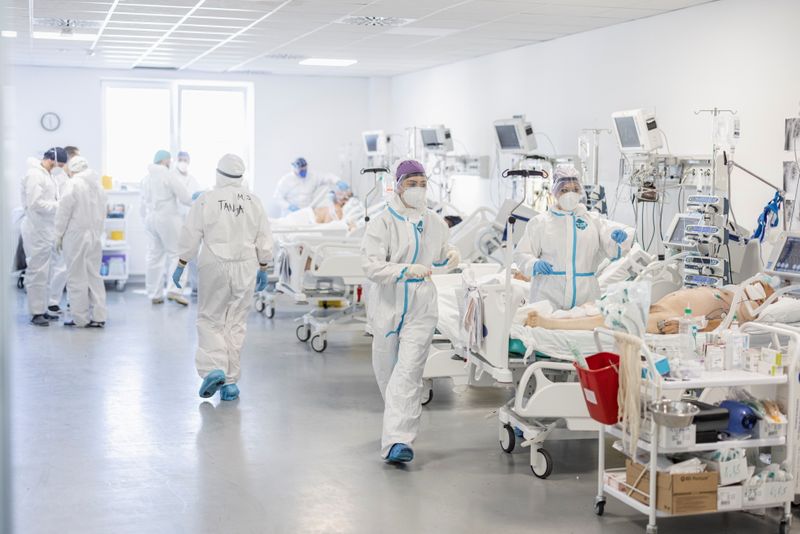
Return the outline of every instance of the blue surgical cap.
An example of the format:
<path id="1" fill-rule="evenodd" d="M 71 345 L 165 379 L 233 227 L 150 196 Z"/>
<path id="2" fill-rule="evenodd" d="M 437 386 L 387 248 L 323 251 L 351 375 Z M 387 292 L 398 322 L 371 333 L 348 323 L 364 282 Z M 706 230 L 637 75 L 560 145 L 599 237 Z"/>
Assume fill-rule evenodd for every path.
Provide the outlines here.
<path id="1" fill-rule="evenodd" d="M 58 163 L 66 163 L 68 159 L 68 156 L 65 149 L 61 147 L 53 147 L 45 152 L 43 156 L 43 160 L 52 160 Z"/>
<path id="2" fill-rule="evenodd" d="M 345 192 L 350 190 L 351 188 L 349 184 L 345 181 L 341 180 L 336 183 L 336 187 L 338 191 Z"/>
<path id="3" fill-rule="evenodd" d="M 171 158 L 171 153 L 165 150 L 158 150 L 155 155 L 153 159 L 153 163 L 157 164 L 167 159 Z"/>
<path id="4" fill-rule="evenodd" d="M 183 159 L 190 160 L 190 157 L 188 152 L 184 151 L 179 151 L 177 155 L 178 160 L 179 159 Z"/>
<path id="5" fill-rule="evenodd" d="M 298 157 L 297 159 L 292 162 L 292 166 L 296 168 L 305 167 L 308 165 L 306 159 L 302 157 Z"/>

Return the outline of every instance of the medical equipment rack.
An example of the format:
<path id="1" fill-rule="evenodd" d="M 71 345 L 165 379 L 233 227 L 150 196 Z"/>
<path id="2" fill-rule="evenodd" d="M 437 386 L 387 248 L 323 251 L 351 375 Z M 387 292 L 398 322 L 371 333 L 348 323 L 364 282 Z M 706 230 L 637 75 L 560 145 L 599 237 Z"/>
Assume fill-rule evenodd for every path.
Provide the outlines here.
<path id="1" fill-rule="evenodd" d="M 102 240 L 102 258 L 109 256 L 122 256 L 124 268 L 122 273 L 101 275 L 102 279 L 107 282 L 114 282 L 116 291 L 124 291 L 126 285 L 129 278 L 130 267 L 129 264 L 129 248 L 127 243 L 128 233 L 127 223 L 128 211 L 128 204 L 122 204 L 124 207 L 121 217 L 109 217 L 108 208 L 104 222 L 104 226 Z M 120 240 L 113 240 L 108 237 L 112 231 L 121 231 L 124 239 Z"/>
<path id="2" fill-rule="evenodd" d="M 605 434 L 620 439 L 624 435 L 618 425 L 608 426 L 603 424 L 598 440 L 598 492 L 594 505 L 594 513 L 599 516 L 603 515 L 607 494 L 648 517 L 646 534 L 657 534 L 657 519 L 770 508 L 783 508 L 783 514 L 779 526 L 779 534 L 786 534 L 790 531 L 792 518 L 791 507 L 795 492 L 790 492 L 786 501 L 773 504 L 763 504 L 719 511 L 711 511 L 692 514 L 671 514 L 657 510 L 657 458 L 659 453 L 704 452 L 732 448 L 786 447 L 786 465 L 789 472 L 794 473 L 793 465 L 796 458 L 796 438 L 798 355 L 800 348 L 800 332 L 778 327 L 747 322 L 741 329 L 745 333 L 760 332 L 772 334 L 777 347 L 779 335 L 790 338 L 789 346 L 792 352 L 789 359 L 788 374 L 780 376 L 771 376 L 740 370 L 705 372 L 697 379 L 677 381 L 665 381 L 656 370 L 653 356 L 645 342 L 641 340 L 641 353 L 645 358 L 649 378 L 643 378 L 642 389 L 647 392 L 653 400 L 658 400 L 659 392 L 744 386 L 776 386 L 776 396 L 780 387 L 789 388 L 786 405 L 788 423 L 786 436 L 768 439 L 731 440 L 708 443 L 700 443 L 687 447 L 659 450 L 658 441 L 660 426 L 650 417 L 650 443 L 639 439 L 636 451 L 645 451 L 649 456 L 646 469 L 649 473 L 648 506 L 629 496 L 632 491 L 620 491 L 605 483 L 605 475 L 616 470 L 605 471 Z M 602 350 L 600 334 L 614 336 L 615 332 L 604 328 L 596 328 L 594 335 L 598 350 Z M 794 480 L 796 489 L 798 481 Z"/>

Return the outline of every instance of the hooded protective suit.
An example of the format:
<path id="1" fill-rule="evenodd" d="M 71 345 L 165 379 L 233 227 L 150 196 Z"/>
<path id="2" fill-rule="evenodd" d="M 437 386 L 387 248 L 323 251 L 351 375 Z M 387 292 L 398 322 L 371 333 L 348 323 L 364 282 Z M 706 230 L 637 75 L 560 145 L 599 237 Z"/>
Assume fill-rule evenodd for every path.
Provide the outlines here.
<path id="1" fill-rule="evenodd" d="M 51 263 L 51 274 L 49 302 L 49 306 L 59 306 L 66 286 L 67 278 L 67 267 L 62 253 L 55 251 Z M 56 183 L 57 191 L 57 198 L 61 198 L 65 192 L 68 179 L 66 172 L 62 169 L 56 167 L 51 174 Z"/>
<path id="2" fill-rule="evenodd" d="M 41 164 L 40 160 L 29 160 L 29 167 L 22 182 L 21 192 L 24 215 L 20 227 L 26 259 L 25 283 L 30 315 L 41 315 L 47 311 L 50 291 L 50 273 L 55 240 L 54 229 L 55 214 L 57 207 L 57 185 L 50 173 Z"/>
<path id="3" fill-rule="evenodd" d="M 334 176 L 322 176 L 309 172 L 306 177 L 300 177 L 293 171 L 283 176 L 279 181 L 274 195 L 274 199 L 280 209 L 282 217 L 294 210 L 290 209 L 290 206 L 299 209 L 311 206 L 312 202 L 316 196 L 323 187 L 329 187 L 332 191 L 339 180 Z"/>
<path id="4" fill-rule="evenodd" d="M 141 183 L 142 212 L 148 237 L 146 283 L 147 294 L 150 299 L 164 299 L 165 280 L 168 285 L 167 290 L 169 294 L 180 292 L 167 274 L 172 272 L 177 265 L 178 249 L 178 239 L 183 220 L 178 203 L 191 206 L 191 195 L 180 179 L 164 165 L 152 164 L 148 168 L 148 174 Z"/>
<path id="5" fill-rule="evenodd" d="M 180 236 L 179 255 L 183 263 L 196 259 L 201 242 L 203 246 L 199 253 L 198 329 L 198 348 L 196 356 L 197 373 L 204 379 L 211 371 L 218 369 L 225 372 L 225 384 L 235 384 L 240 376 L 240 353 L 246 333 L 246 320 L 255 288 L 256 276 L 259 266 L 266 266 L 272 255 L 272 238 L 266 214 L 259 198 L 254 194 L 242 188 L 242 178 L 245 168 L 241 159 L 233 155 L 225 155 L 218 164 L 216 187 L 202 194 L 191 207 Z"/>
<path id="6" fill-rule="evenodd" d="M 604 257 L 616 259 L 630 250 L 634 231 L 621 224 L 608 221 L 596 213 L 588 212 L 584 204 L 580 204 L 571 212 L 553 208 L 535 217 L 527 224 L 524 235 L 516 247 L 514 259 L 520 270 L 527 275 L 532 275 L 531 288 L 531 301 L 549 300 L 556 309 L 569 309 L 594 300 L 600 296 L 599 286 L 594 273 Z M 552 274 L 533 274 L 534 263 L 540 259 L 549 262 L 553 269 Z M 628 238 L 620 245 L 610 237 L 614 229 L 627 230 Z"/>
<path id="7" fill-rule="evenodd" d="M 386 210 L 370 220 L 362 243 L 363 265 L 370 282 L 368 308 L 368 319 L 373 333 L 372 356 L 374 372 L 385 403 L 382 442 L 382 456 L 386 458 L 392 445 L 397 443 L 412 444 L 418 432 L 423 388 L 422 375 L 438 317 L 436 288 L 430 279 L 409 278 L 406 273 L 411 265 L 417 264 L 429 267 L 445 265 L 448 253 L 455 248 L 448 245 L 449 229 L 442 218 L 429 209 L 406 208 L 397 195 L 390 199 Z"/>
<path id="8" fill-rule="evenodd" d="M 73 176 L 66 185 L 56 213 L 56 224 L 55 229 L 57 241 L 61 241 L 68 275 L 67 282 L 67 289 L 71 315 L 76 326 L 86 326 L 90 321 L 105 322 L 107 317 L 106 298 L 104 283 L 100 275 L 100 266 L 102 258 L 102 238 L 106 213 L 106 195 L 100 184 L 99 176 L 89 168 L 85 158 L 78 156 L 71 158 L 68 167 Z"/>

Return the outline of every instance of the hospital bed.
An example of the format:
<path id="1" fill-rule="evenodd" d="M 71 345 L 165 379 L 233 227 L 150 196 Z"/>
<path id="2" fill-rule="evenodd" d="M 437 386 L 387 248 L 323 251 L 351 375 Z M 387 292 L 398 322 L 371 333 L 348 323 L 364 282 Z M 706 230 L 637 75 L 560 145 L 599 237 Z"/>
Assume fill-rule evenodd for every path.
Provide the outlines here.
<path id="1" fill-rule="evenodd" d="M 275 259 L 273 271 L 270 275 L 269 290 L 255 294 L 255 306 L 257 311 L 266 312 L 268 318 L 274 316 L 277 297 L 283 295 L 294 305 L 311 305 L 312 309 L 298 319 L 301 323 L 296 330 L 296 337 L 302 342 L 308 342 L 314 352 L 324 352 L 327 347 L 327 336 L 330 331 L 364 331 L 366 322 L 363 294 L 363 285 L 366 279 L 362 266 L 359 238 L 348 237 L 340 228 L 325 228 L 313 227 L 299 231 L 279 228 L 273 232 L 275 239 L 274 253 Z"/>

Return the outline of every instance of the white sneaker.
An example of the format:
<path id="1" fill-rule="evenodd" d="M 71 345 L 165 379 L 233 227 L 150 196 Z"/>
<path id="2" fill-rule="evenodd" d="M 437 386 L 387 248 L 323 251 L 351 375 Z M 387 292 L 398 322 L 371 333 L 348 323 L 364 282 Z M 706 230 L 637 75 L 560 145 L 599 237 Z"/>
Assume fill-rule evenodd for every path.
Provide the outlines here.
<path id="1" fill-rule="evenodd" d="M 177 293 L 168 293 L 167 298 L 167 299 L 175 302 L 184 306 L 188 306 L 189 305 L 189 301 L 182 295 Z"/>

